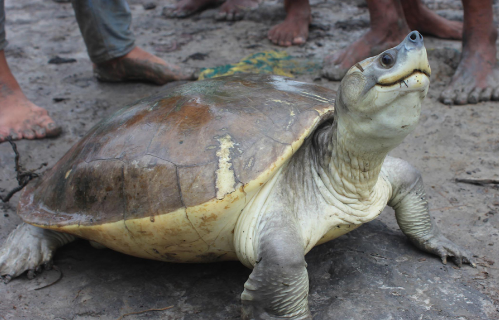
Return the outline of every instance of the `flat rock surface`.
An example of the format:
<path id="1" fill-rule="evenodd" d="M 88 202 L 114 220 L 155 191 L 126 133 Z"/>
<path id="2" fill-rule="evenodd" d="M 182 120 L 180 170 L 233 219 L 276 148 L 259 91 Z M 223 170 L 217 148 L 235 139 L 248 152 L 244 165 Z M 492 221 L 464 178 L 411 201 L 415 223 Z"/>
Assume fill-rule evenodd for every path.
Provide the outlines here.
<path id="1" fill-rule="evenodd" d="M 433 217 L 446 236 L 475 253 L 478 264 L 476 269 L 466 266 L 460 269 L 451 264 L 443 265 L 439 259 L 416 249 L 399 230 L 391 209 L 386 209 L 380 218 L 338 239 L 315 248 L 306 256 L 310 278 L 310 306 L 315 319 L 415 319 L 499 319 L 499 230 L 499 189 L 492 187 L 456 183 L 455 178 L 498 178 L 499 160 L 499 103 L 482 103 L 475 105 L 449 107 L 439 103 L 437 99 L 459 61 L 460 42 L 425 37 L 433 72 L 431 89 L 425 101 L 419 126 L 391 155 L 408 160 L 422 171 Z M 250 271 L 237 262 L 200 265 L 181 265 L 138 259 L 107 250 L 96 250 L 83 240 L 59 249 L 54 261 L 64 276 L 58 282 L 44 289 L 34 290 L 58 279 L 61 274 L 56 270 L 44 273 L 30 281 L 23 275 L 6 285 L 0 284 L 0 319 L 117 319 L 126 314 L 125 319 L 238 319 L 240 315 L 239 297 Z M 17 143 L 25 169 L 37 168 L 44 162 L 50 167 L 88 130 L 101 119 L 126 104 L 159 91 L 160 87 L 136 83 L 108 84 L 96 81 L 70 4 L 52 1 L 6 0 L 8 45 L 6 53 L 9 64 L 27 96 L 39 105 L 47 108 L 55 120 L 63 124 L 63 133 L 59 138 L 36 141 L 22 141 Z M 267 30 L 284 18 L 282 3 L 267 3 L 269 9 L 251 13 L 246 20 L 235 22 L 213 22 L 214 11 L 208 11 L 184 20 L 167 20 L 160 15 L 166 2 L 156 1 L 153 9 L 145 11 L 144 6 L 152 1 L 129 1 L 133 15 L 133 26 L 138 45 L 170 62 L 186 67 L 210 67 L 237 62 L 246 55 L 266 50 L 281 50 L 266 39 Z M 364 1 L 333 1 L 324 2 L 312 1 L 313 23 L 308 44 L 285 49 L 289 54 L 302 59 L 321 59 L 327 54 L 344 47 L 367 30 L 369 19 Z M 14 155 L 9 145 L 4 143 L 0 145 L 0 190 L 3 194 L 15 186 Z M 0 204 L 0 244 L 21 221 L 15 214 L 18 195 L 7 204 Z M 430 8 L 449 18 L 459 20 L 462 16 L 461 1 L 426 1 Z M 298 80 L 312 82 L 336 89 L 340 83 L 319 79 L 317 74 L 297 75 Z M 57 57 L 77 60 L 71 63 L 49 64 L 48 60 Z M 137 313 L 152 309 L 165 309 L 170 309 Z"/>

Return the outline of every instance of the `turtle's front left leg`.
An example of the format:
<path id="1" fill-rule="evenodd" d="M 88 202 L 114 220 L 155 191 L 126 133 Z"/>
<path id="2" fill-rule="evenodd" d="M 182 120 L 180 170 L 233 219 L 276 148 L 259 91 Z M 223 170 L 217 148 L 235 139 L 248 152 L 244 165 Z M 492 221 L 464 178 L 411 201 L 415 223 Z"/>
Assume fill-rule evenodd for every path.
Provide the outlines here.
<path id="1" fill-rule="evenodd" d="M 312 319 L 308 306 L 309 281 L 304 256 L 304 248 L 301 236 L 295 223 L 289 222 L 287 217 L 277 214 L 270 219 L 259 224 L 263 226 L 257 233 L 258 240 L 256 262 L 253 271 L 244 286 L 245 288 L 242 294 L 242 319 L 297 319 Z"/>
<path id="2" fill-rule="evenodd" d="M 400 159 L 387 157 L 383 165 L 382 169 L 392 186 L 392 195 L 388 204 L 394 208 L 397 221 L 404 234 L 419 248 L 439 256 L 446 265 L 448 257 L 453 257 L 456 264 L 460 267 L 463 262 L 475 267 L 471 253 L 449 240 L 442 234 L 437 226 L 433 223 L 429 214 L 428 204 L 421 175 L 417 170 L 408 163 Z"/>

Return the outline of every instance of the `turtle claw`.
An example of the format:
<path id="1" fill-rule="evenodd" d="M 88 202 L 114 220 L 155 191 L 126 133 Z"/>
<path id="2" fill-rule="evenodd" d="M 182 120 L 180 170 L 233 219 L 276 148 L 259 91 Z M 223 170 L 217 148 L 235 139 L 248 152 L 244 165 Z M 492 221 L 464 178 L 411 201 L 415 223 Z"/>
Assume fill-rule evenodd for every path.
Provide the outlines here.
<path id="1" fill-rule="evenodd" d="M 44 267 L 46 271 L 49 271 L 53 269 L 53 261 L 48 261 L 50 262 L 45 263 Z"/>
<path id="2" fill-rule="evenodd" d="M 18 228 L 13 231 L 5 242 L 0 250 L 0 276 L 4 276 L 4 282 L 7 283 L 13 278 L 17 277 L 27 271 L 27 278 L 32 279 L 43 270 L 43 266 L 51 263 L 52 257 L 57 244 L 52 238 L 44 238 L 45 230 L 24 224 L 21 224 Z"/>
<path id="3" fill-rule="evenodd" d="M 30 280 L 34 279 L 36 276 L 36 271 L 33 269 L 29 269 L 31 270 L 28 270 L 27 274 L 27 278 Z"/>
<path id="4" fill-rule="evenodd" d="M 442 235 L 443 234 L 438 233 L 423 242 L 421 248 L 431 253 L 438 255 L 441 259 L 443 264 L 447 264 L 448 257 L 452 257 L 454 262 L 460 269 L 463 263 L 469 264 L 473 267 L 477 267 L 472 257 L 472 254 L 465 249 L 460 247 Z"/>
<path id="5" fill-rule="evenodd" d="M 4 276 L 6 277 L 3 277 L 4 284 L 8 284 L 12 279 L 12 276 L 8 275 Z"/>

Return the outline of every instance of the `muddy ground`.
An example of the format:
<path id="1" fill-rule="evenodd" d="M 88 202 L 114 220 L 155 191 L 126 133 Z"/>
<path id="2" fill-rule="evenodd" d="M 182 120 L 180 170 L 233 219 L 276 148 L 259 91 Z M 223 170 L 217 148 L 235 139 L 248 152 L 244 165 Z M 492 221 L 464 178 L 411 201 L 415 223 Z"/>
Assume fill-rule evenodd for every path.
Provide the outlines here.
<path id="1" fill-rule="evenodd" d="M 310 306 L 315 319 L 499 319 L 499 189 L 491 186 L 477 186 L 454 182 L 456 177 L 499 178 L 499 103 L 482 103 L 475 105 L 449 107 L 437 102 L 437 97 L 452 74 L 459 57 L 460 42 L 435 39 L 428 36 L 425 41 L 433 71 L 430 93 L 425 101 L 419 127 L 391 154 L 408 160 L 422 171 L 434 219 L 449 238 L 476 254 L 478 268 L 443 265 L 438 258 L 420 251 L 411 245 L 398 228 L 391 209 L 386 209 L 380 218 L 334 241 L 315 248 L 307 257 L 310 277 Z M 240 314 L 239 296 L 250 271 L 237 262 L 202 265 L 181 265 L 138 259 L 107 250 L 96 250 L 84 241 L 77 241 L 58 251 L 54 261 L 64 275 L 60 281 L 45 289 L 33 290 L 58 279 L 58 271 L 47 272 L 30 281 L 24 275 L 6 285 L 0 284 L 0 319 L 117 319 L 123 314 L 173 306 L 167 310 L 128 315 L 123 319 L 237 319 Z M 160 91 L 160 87 L 143 84 L 107 84 L 96 82 L 70 4 L 51 1 L 6 0 L 8 45 L 6 53 L 10 66 L 29 98 L 47 109 L 55 120 L 63 124 L 64 133 L 57 139 L 18 142 L 23 165 L 30 170 L 46 163 L 49 168 L 93 125 L 125 104 Z M 167 1 L 135 1 L 130 1 L 138 45 L 170 61 L 186 67 L 210 67 L 239 61 L 245 55 L 265 50 L 279 49 L 266 39 L 267 30 L 284 18 L 283 4 L 268 2 L 265 7 L 239 22 L 213 22 L 214 9 L 184 20 L 167 20 L 160 15 Z M 289 54 L 302 59 L 321 59 L 328 53 L 345 46 L 367 30 L 369 17 L 364 1 L 317 1 L 313 0 L 313 24 L 307 45 L 286 49 Z M 9 144 L 0 144 L 0 188 L 2 193 L 15 186 L 14 155 Z M 0 205 L 0 244 L 20 222 L 16 213 L 17 195 L 9 203 Z M 462 19 L 461 1 L 427 0 L 430 8 L 451 19 Z M 321 80 L 316 73 L 297 75 L 297 79 L 336 89 L 340 83 Z M 55 65 L 47 62 L 55 56 L 77 59 L 74 63 Z M 155 9 L 145 10 L 144 3 L 155 3 Z"/>

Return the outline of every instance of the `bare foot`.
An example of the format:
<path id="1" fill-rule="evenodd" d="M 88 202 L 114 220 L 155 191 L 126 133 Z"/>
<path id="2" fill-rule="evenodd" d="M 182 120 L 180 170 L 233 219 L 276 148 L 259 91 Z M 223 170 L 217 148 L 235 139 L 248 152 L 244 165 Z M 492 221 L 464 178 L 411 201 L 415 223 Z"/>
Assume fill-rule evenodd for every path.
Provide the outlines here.
<path id="1" fill-rule="evenodd" d="M 400 30 L 392 29 L 393 33 L 382 33 L 380 34 L 371 30 L 366 33 L 365 35 L 342 51 L 335 53 L 334 55 L 328 56 L 324 59 L 324 66 L 322 70 L 322 76 L 330 80 L 338 81 L 342 79 L 351 66 L 358 62 L 363 60 L 371 56 L 376 55 L 386 50 L 395 46 L 401 42 L 409 32 L 408 28 L 402 31 Z"/>
<path id="2" fill-rule="evenodd" d="M 188 74 L 184 73 L 177 65 L 169 64 L 160 58 L 149 53 L 136 46 L 132 51 L 122 57 L 118 58 L 102 63 L 94 65 L 94 73 L 98 80 L 110 82 L 135 81 L 151 82 L 158 85 L 163 85 L 168 82 L 182 80 L 194 80 L 194 76 L 192 73 Z"/>
<path id="3" fill-rule="evenodd" d="M 285 21 L 273 27 L 268 34 L 268 38 L 275 44 L 282 46 L 300 45 L 306 42 L 308 36 L 309 26 L 311 19 L 309 0 L 285 0 L 285 6 L 287 14 Z"/>
<path id="4" fill-rule="evenodd" d="M 398 0 L 373 0 L 368 2 L 368 6 L 371 19 L 371 29 L 359 39 L 343 50 L 332 55 L 328 56 L 324 59 L 324 66 L 322 70 L 322 76 L 331 80 L 338 81 L 342 79 L 351 66 L 360 61 L 377 54 L 398 44 L 405 38 L 410 31 L 404 18 L 402 8 Z"/>
<path id="5" fill-rule="evenodd" d="M 163 10 L 163 16 L 170 18 L 185 18 L 208 7 L 216 5 L 223 1 L 217 0 L 182 0 L 172 7 L 165 7 Z"/>
<path id="6" fill-rule="evenodd" d="M 218 13 L 215 18 L 216 20 L 220 21 L 224 20 L 228 21 L 232 21 L 241 20 L 244 16 L 244 11 L 250 10 L 255 8 L 259 5 L 259 0 L 227 0 L 220 8 Z"/>
<path id="7" fill-rule="evenodd" d="M 461 60 L 455 73 L 450 83 L 440 96 L 440 101 L 446 104 L 475 104 L 480 101 L 499 100 L 499 68 L 496 57 L 497 52 L 496 47 L 497 31 L 493 23 L 492 8 L 492 0 L 463 0 L 464 14 L 464 22 L 463 45 Z"/>
<path id="8" fill-rule="evenodd" d="M 455 104 L 460 105 L 469 104 L 475 104 L 481 101 L 499 100 L 499 67 L 496 61 L 496 50 L 495 45 L 483 45 L 469 46 L 463 49 L 462 57 L 457 69 L 450 83 L 440 96 L 440 101 L 446 104 Z M 494 28 L 495 39 L 497 36 L 497 32 Z"/>
<path id="9" fill-rule="evenodd" d="M 420 33 L 434 36 L 439 38 L 460 40 L 462 39 L 463 25 L 461 22 L 448 20 L 442 17 L 430 10 L 419 0 L 405 0 L 401 2 L 404 12 L 405 18 L 410 29 L 413 30 L 418 30 Z"/>
<path id="10" fill-rule="evenodd" d="M 32 139 L 57 136 L 61 132 L 61 128 L 55 124 L 53 120 L 48 116 L 48 112 L 44 109 L 37 106 L 27 99 L 8 67 L 3 50 L 0 53 L 0 143 L 5 141 L 9 135 L 13 140 L 28 139 Z"/>

